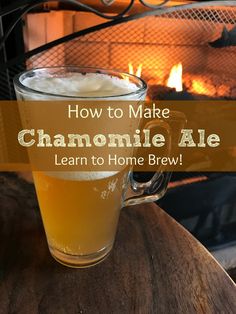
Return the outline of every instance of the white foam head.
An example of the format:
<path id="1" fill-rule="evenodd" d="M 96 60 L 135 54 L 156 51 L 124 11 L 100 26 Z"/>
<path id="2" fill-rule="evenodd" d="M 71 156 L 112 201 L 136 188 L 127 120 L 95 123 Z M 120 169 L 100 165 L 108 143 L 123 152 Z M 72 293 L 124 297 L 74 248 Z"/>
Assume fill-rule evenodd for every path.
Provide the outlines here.
<path id="1" fill-rule="evenodd" d="M 62 95 L 76 97 L 96 97 L 119 96 L 131 93 L 137 91 L 138 87 L 133 83 L 127 80 L 105 74 L 95 73 L 88 73 L 84 74 L 80 73 L 68 73 L 63 76 L 54 76 L 49 73 L 42 73 L 38 72 L 36 76 L 25 78 L 22 83 L 22 84 L 32 89 L 43 92 L 58 95 Z"/>
<path id="2" fill-rule="evenodd" d="M 58 178 L 63 180 L 78 181 L 93 181 L 103 179 L 114 176 L 115 175 L 119 172 L 115 171 L 112 171 L 96 172 L 83 171 L 81 172 L 77 171 L 73 172 L 67 171 L 54 171 L 50 172 L 45 172 L 45 174 L 49 176 Z"/>

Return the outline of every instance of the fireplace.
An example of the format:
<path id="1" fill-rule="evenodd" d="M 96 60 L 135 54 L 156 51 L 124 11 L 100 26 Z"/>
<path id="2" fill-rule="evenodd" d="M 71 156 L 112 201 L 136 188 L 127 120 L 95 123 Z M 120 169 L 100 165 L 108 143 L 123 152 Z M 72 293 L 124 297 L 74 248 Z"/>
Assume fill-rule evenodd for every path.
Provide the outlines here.
<path id="1" fill-rule="evenodd" d="M 232 46 L 219 48 L 212 47 L 211 43 L 220 38 L 224 27 L 229 31 L 233 29 L 236 19 L 236 6 L 223 6 L 213 3 L 199 3 L 186 6 L 172 7 L 139 15 L 133 20 L 110 26 L 76 38 L 35 55 L 27 60 L 27 67 L 35 67 L 59 65 L 67 65 L 90 66 L 118 69 L 127 72 L 131 64 L 134 72 L 142 66 L 142 76 L 151 88 L 156 85 L 166 85 L 168 77 L 172 67 L 181 63 L 183 70 L 183 87 L 194 94 L 201 94 L 215 98 L 236 98 L 236 86 L 235 82 L 236 72 L 236 48 Z M 104 19 L 88 12 L 64 11 L 52 11 L 45 13 L 33 13 L 26 16 L 25 33 L 25 41 L 27 49 L 35 48 L 39 45 L 45 44 L 58 37 L 106 22 Z M 39 24 L 44 26 L 42 30 L 37 28 Z M 57 25 L 63 25 L 62 30 Z"/>
<path id="2" fill-rule="evenodd" d="M 150 87 L 157 85 L 166 85 L 168 77 L 172 67 L 181 63 L 183 68 L 183 80 L 184 88 L 193 93 L 216 98 L 236 98 L 236 86 L 235 82 L 236 72 L 236 47 L 229 45 L 225 47 L 217 48 L 209 44 L 220 38 L 224 27 L 228 32 L 233 29 L 236 19 L 236 6 L 234 1 L 217 1 L 195 2 L 190 4 L 180 5 L 178 1 L 168 1 L 169 5 L 155 10 L 154 9 L 121 17 L 110 21 L 104 18 L 89 12 L 75 10 L 70 7 L 61 7 L 52 3 L 39 9 L 35 12 L 25 15 L 23 29 L 26 54 L 19 59 L 16 57 L 12 62 L 6 61 L 4 67 L 8 72 L 6 80 L 9 80 L 8 85 L 12 88 L 11 79 L 14 74 L 23 68 L 63 65 L 91 66 L 118 69 L 126 72 L 130 63 L 135 71 L 142 66 L 142 78 L 146 80 Z M 115 4 L 125 2 L 117 0 L 110 6 L 100 6 L 99 10 L 113 12 L 113 5 L 118 10 Z M 0 86 L 1 97 L 3 100 L 5 87 Z M 139 5 L 137 11 L 143 11 Z M 57 45 L 56 40 L 62 43 Z"/>

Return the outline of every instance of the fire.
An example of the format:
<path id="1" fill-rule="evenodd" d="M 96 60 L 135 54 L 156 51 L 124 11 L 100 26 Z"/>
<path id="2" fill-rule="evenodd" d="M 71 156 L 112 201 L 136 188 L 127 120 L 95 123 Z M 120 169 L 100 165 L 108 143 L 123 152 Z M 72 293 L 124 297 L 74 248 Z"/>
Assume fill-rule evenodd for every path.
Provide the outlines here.
<path id="1" fill-rule="evenodd" d="M 129 74 L 132 74 L 133 76 L 134 72 L 134 71 L 132 63 L 129 63 L 128 66 L 129 70 Z"/>
<path id="2" fill-rule="evenodd" d="M 230 90 L 229 86 L 221 84 L 217 89 L 215 85 L 214 87 L 214 83 L 208 80 L 204 77 L 201 77 L 197 76 L 193 78 L 192 77 L 191 85 L 189 89 L 192 93 L 201 94 L 211 96 L 213 96 L 217 94 L 219 97 L 223 97 L 230 94 Z"/>
<path id="3" fill-rule="evenodd" d="M 138 66 L 136 72 L 134 72 L 134 68 L 131 62 L 130 64 L 129 62 L 128 66 L 129 70 L 129 74 L 133 74 L 132 75 L 134 74 L 139 77 L 141 77 L 142 71 L 142 64 L 138 64 L 140 65 Z"/>
<path id="4" fill-rule="evenodd" d="M 179 92 L 183 91 L 183 87 L 182 78 L 183 70 L 182 63 L 180 63 L 178 64 L 173 66 L 170 72 L 170 74 L 167 82 L 167 86 L 171 88 L 175 88 L 177 92 Z"/>
<path id="5" fill-rule="evenodd" d="M 195 80 L 193 80 L 192 83 L 192 89 L 195 93 L 199 94 L 203 94 L 207 95 L 207 91 L 208 91 L 203 81 Z"/>
<path id="6" fill-rule="evenodd" d="M 136 72 L 136 76 L 141 77 L 142 71 L 142 64 L 140 64 L 137 69 Z"/>

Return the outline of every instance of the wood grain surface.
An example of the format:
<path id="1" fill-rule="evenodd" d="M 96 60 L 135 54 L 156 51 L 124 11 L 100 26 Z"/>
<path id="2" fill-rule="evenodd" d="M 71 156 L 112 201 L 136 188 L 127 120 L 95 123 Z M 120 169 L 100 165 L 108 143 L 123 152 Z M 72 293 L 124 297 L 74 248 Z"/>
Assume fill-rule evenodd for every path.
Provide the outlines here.
<path id="1" fill-rule="evenodd" d="M 233 282 L 202 245 L 170 217 L 154 204 L 126 208 L 122 210 L 115 247 L 110 255 L 103 263 L 88 269 L 79 270 L 67 268 L 57 263 L 49 254 L 35 196 L 33 185 L 19 178 L 15 174 L 1 173 L 0 179 L 0 313 L 29 314 L 39 313 L 44 314 L 94 314 L 98 313 L 105 314 L 130 314 L 134 313 L 147 314 L 158 313 L 162 314 L 236 313 L 236 288 Z"/>

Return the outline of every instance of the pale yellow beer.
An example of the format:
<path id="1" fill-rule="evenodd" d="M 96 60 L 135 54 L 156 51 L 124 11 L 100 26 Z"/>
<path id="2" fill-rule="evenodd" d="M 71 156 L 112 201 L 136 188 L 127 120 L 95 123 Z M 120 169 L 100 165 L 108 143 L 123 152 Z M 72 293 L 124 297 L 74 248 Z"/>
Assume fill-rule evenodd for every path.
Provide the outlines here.
<path id="1" fill-rule="evenodd" d="M 84 259 L 84 265 L 90 265 L 96 262 L 96 253 L 94 257 L 94 252 L 105 256 L 112 247 L 116 231 L 120 211 L 124 198 L 123 192 L 127 181 L 127 172 L 109 173 L 82 173 L 72 174 L 69 178 L 63 173 L 58 173 L 58 177 L 54 174 L 49 175 L 41 172 L 33 172 L 34 180 L 44 225 L 50 250 L 55 257 L 67 264 L 66 255 L 70 256 L 68 262 L 73 267 L 73 256 L 81 258 L 80 264 L 83 265 L 83 257 Z"/>

